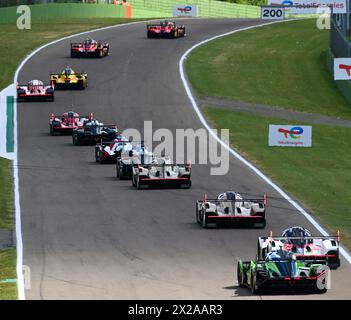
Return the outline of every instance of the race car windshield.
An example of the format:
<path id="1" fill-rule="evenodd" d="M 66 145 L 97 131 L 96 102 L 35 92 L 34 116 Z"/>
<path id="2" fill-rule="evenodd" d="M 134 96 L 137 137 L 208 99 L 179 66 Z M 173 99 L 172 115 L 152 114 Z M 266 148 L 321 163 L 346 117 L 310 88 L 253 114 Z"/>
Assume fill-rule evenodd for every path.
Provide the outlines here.
<path id="1" fill-rule="evenodd" d="M 71 75 L 73 72 L 71 68 L 67 67 L 66 69 L 65 67 L 64 73 L 66 76 L 69 75 Z"/>
<path id="2" fill-rule="evenodd" d="M 84 43 L 87 47 L 88 46 L 92 44 L 93 42 L 93 40 L 91 39 L 86 39 Z"/>
<path id="3" fill-rule="evenodd" d="M 302 228 L 298 227 L 294 227 L 287 230 L 283 233 L 283 236 L 288 238 L 291 237 L 296 237 L 296 238 L 300 237 L 302 238 L 311 236 L 311 234 L 306 230 Z M 308 240 L 304 239 L 290 239 L 287 241 L 297 247 L 301 247 L 307 244 L 308 242 Z"/>

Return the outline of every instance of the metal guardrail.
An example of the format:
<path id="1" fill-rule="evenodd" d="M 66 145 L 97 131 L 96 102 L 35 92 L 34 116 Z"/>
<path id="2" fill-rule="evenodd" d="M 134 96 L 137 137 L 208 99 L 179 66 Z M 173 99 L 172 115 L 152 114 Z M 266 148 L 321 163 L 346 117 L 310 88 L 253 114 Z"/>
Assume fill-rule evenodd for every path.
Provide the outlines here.
<path id="1" fill-rule="evenodd" d="M 348 29 L 349 29 L 346 23 L 347 22 L 345 14 L 341 15 L 332 14 L 331 17 L 330 41 L 330 46 L 331 50 L 335 57 L 351 57 L 351 44 L 348 38 L 347 39 Z"/>

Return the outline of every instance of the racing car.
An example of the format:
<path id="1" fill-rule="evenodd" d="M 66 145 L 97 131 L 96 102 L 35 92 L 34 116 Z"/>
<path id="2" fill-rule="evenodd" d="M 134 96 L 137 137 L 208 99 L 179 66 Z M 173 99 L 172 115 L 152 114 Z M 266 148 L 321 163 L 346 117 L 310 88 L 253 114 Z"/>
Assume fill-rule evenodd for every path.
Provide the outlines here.
<path id="1" fill-rule="evenodd" d="M 204 228 L 207 228 L 209 224 L 214 224 L 218 226 L 226 224 L 241 224 L 250 225 L 256 227 L 263 228 L 266 226 L 265 211 L 267 202 L 267 198 L 265 194 L 261 199 L 244 199 L 240 194 L 233 191 L 228 191 L 218 195 L 216 199 L 208 199 L 206 194 L 203 200 L 196 200 L 196 222 Z"/>
<path id="2" fill-rule="evenodd" d="M 148 150 L 143 141 L 139 144 L 125 143 L 121 151 L 120 157 L 117 158 L 116 167 L 116 177 L 120 179 L 120 180 L 125 179 L 131 179 L 133 175 L 133 165 L 138 164 L 151 164 L 153 157 L 153 153 Z"/>
<path id="3" fill-rule="evenodd" d="M 73 130 L 79 127 L 84 127 L 86 123 L 91 122 L 94 118 L 93 112 L 92 114 L 91 112 L 89 116 L 81 116 L 77 113 L 73 111 L 69 111 L 64 113 L 61 117 L 57 117 L 53 112 L 49 120 L 50 135 L 54 135 L 57 133 L 62 134 L 60 135 L 67 134 L 72 134 Z"/>
<path id="4" fill-rule="evenodd" d="M 77 57 L 96 57 L 101 58 L 109 55 L 109 44 L 106 42 L 97 42 L 96 40 L 89 38 L 88 38 L 82 43 L 71 43 L 71 56 L 72 58 Z"/>
<path id="5" fill-rule="evenodd" d="M 116 139 L 118 132 L 117 125 L 108 125 L 101 123 L 94 119 L 85 124 L 83 127 L 78 127 L 73 130 L 72 135 L 72 143 L 75 145 L 95 145 L 99 141 L 111 141 Z"/>
<path id="6" fill-rule="evenodd" d="M 172 164 L 169 156 L 154 156 L 150 164 L 134 164 L 132 168 L 132 185 L 138 189 L 145 187 L 168 187 L 191 188 L 191 163 L 187 164 Z"/>
<path id="7" fill-rule="evenodd" d="M 42 81 L 38 80 L 30 80 L 27 85 L 21 85 L 17 84 L 17 100 L 18 102 L 25 101 L 54 101 L 54 86 L 52 85 L 44 85 Z"/>
<path id="8" fill-rule="evenodd" d="M 268 237 L 258 237 L 258 257 L 260 258 L 264 257 L 267 253 L 279 250 L 294 254 L 297 260 L 324 260 L 330 269 L 336 269 L 340 266 L 339 249 L 340 235 L 334 236 L 312 236 L 309 230 L 299 226 L 294 226 L 284 230 L 281 237 L 274 237 L 271 235 Z"/>
<path id="9" fill-rule="evenodd" d="M 129 141 L 125 139 L 125 138 L 121 136 L 117 136 L 116 140 L 110 141 L 105 141 L 101 140 L 99 144 L 98 142 L 95 147 L 95 161 L 101 164 L 110 163 L 116 163 L 118 157 L 119 158 L 120 158 L 122 150 L 126 144 L 129 144 Z"/>
<path id="10" fill-rule="evenodd" d="M 252 294 L 258 294 L 270 291 L 273 292 L 278 290 L 291 291 L 303 291 L 323 293 L 327 292 L 328 286 L 328 270 L 324 261 L 312 260 L 296 260 L 294 256 L 290 256 L 284 251 L 271 252 L 263 259 L 259 259 L 248 261 L 239 260 L 237 264 L 237 279 L 239 287 L 246 287 L 251 289 Z"/>
<path id="11" fill-rule="evenodd" d="M 186 30 L 184 25 L 176 25 L 176 21 L 169 21 L 165 20 L 157 24 L 147 24 L 147 37 L 150 38 L 162 38 L 160 37 L 169 38 L 177 38 L 186 36 Z"/>
<path id="12" fill-rule="evenodd" d="M 51 83 L 55 88 L 56 89 L 84 89 L 87 87 L 88 83 L 88 77 L 87 73 L 76 73 L 71 67 L 67 66 L 62 72 L 57 74 L 53 73 L 50 74 L 50 79 Z"/>

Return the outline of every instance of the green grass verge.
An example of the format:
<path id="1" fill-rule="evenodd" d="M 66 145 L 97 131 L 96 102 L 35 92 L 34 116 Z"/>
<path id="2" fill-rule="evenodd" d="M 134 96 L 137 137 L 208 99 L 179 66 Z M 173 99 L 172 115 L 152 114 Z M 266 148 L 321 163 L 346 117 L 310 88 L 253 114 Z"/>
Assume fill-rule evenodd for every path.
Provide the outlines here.
<path id="1" fill-rule="evenodd" d="M 351 202 L 351 194 L 349 190 L 351 183 L 351 146 L 347 137 L 351 137 L 351 128 L 320 125 L 313 125 L 313 148 L 292 148 L 268 147 L 268 124 L 294 124 L 290 121 L 268 118 L 211 107 L 204 107 L 204 113 L 216 128 L 228 128 L 230 132 L 230 140 L 231 144 L 274 180 L 285 190 L 304 204 L 323 225 L 327 226 L 331 234 L 335 234 L 337 230 L 341 231 L 343 243 L 351 249 L 351 217 L 349 213 Z"/>
<path id="2" fill-rule="evenodd" d="M 68 21 L 62 20 L 51 22 L 36 22 L 32 24 L 32 29 L 28 30 L 18 30 L 15 24 L 1 24 L 0 33 L 0 64 L 1 68 L 0 79 L 0 90 L 7 86 L 12 82 L 14 73 L 19 63 L 25 56 L 36 48 L 44 44 L 59 38 L 69 35 L 106 26 L 141 20 L 143 19 L 108 18 L 107 19 L 97 18 L 95 19 L 69 19 Z"/>
<path id="3" fill-rule="evenodd" d="M 118 19 L 114 18 L 104 19 L 74 19 L 51 22 L 40 22 L 32 23 L 32 30 L 18 30 L 15 24 L 1 24 L 0 33 L 0 64 L 1 68 L 0 79 L 0 91 L 12 82 L 15 71 L 19 63 L 25 56 L 36 48 L 44 44 L 67 35 L 73 34 L 106 26 L 141 20 L 144 19 Z M 13 204 L 13 184 L 11 168 L 11 162 L 5 159 L 0 158 L 0 229 L 14 229 Z M 16 249 L 0 251 L 0 299 L 17 299 L 16 283 L 1 283 L 1 280 L 9 278 L 16 278 L 15 270 L 16 262 Z"/>
<path id="4" fill-rule="evenodd" d="M 186 61 L 188 76 L 196 93 L 200 95 L 227 98 L 235 100 L 278 106 L 289 109 L 338 117 L 351 118 L 351 106 L 339 92 L 331 80 L 326 64 L 326 49 L 328 45 L 329 30 L 317 30 L 315 19 L 309 19 L 286 22 L 245 31 L 213 41 L 195 50 Z"/>
<path id="5" fill-rule="evenodd" d="M 17 287 L 15 282 L 6 282 L 16 278 L 16 249 L 9 249 L 7 250 L 0 250 L 0 300 L 12 300 L 17 298 Z"/>
<path id="6" fill-rule="evenodd" d="M 0 229 L 9 229 L 13 228 L 14 223 L 13 210 L 13 185 L 12 170 L 11 161 L 0 157 Z"/>

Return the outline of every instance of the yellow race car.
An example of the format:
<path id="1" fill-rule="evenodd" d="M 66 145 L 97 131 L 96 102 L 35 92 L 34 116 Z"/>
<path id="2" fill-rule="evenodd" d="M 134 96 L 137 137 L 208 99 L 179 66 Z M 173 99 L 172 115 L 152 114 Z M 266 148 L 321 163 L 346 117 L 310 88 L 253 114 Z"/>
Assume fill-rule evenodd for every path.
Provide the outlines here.
<path id="1" fill-rule="evenodd" d="M 54 89 L 84 89 L 86 88 L 88 84 L 87 73 L 76 73 L 71 67 L 67 66 L 60 74 L 55 74 L 51 73 L 50 76 L 50 80 L 51 84 L 56 88 Z"/>

